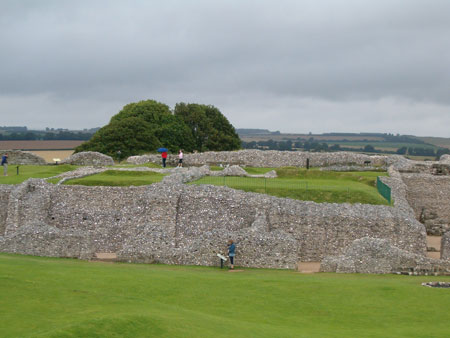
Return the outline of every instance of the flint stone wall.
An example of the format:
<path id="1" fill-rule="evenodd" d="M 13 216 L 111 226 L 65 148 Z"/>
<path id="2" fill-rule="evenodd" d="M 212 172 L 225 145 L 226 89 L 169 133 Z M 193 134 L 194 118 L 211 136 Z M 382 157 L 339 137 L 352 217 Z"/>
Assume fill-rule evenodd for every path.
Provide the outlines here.
<path id="1" fill-rule="evenodd" d="M 450 230 L 450 176 L 438 176 L 427 174 L 409 174 L 401 174 L 403 182 L 407 185 L 407 192 L 406 197 L 410 206 L 413 210 L 416 218 L 425 225 L 428 234 L 439 236 Z"/>
<path id="2" fill-rule="evenodd" d="M 441 259 L 450 261 L 450 231 L 448 231 L 442 236 L 441 241 Z"/>
<path id="3" fill-rule="evenodd" d="M 183 163 L 188 166 L 217 165 L 234 165 L 260 167 L 276 167 L 291 166 L 306 167 L 307 158 L 310 160 L 310 166 L 320 167 L 334 165 L 342 165 L 353 164 L 363 166 L 366 161 L 370 161 L 370 165 L 383 166 L 390 162 L 386 156 L 371 156 L 350 152 L 318 153 L 291 151 L 272 151 L 250 150 L 242 150 L 238 151 L 208 152 L 188 154 L 184 155 Z M 161 164 L 161 155 L 144 155 L 142 156 L 135 156 L 127 158 L 127 162 L 135 164 L 151 163 Z M 167 164 L 173 164 L 177 163 L 178 159 L 177 155 L 168 155 Z"/>
<path id="4" fill-rule="evenodd" d="M 68 158 L 61 162 L 65 164 L 81 165 L 88 166 L 101 166 L 114 165 L 114 161 L 111 157 L 98 152 L 94 152 L 88 151 L 90 152 L 84 152 L 76 153 L 72 155 Z"/>
<path id="5" fill-rule="evenodd" d="M 325 272 L 356 273 L 375 273 L 379 274 L 394 273 L 402 273 L 418 275 L 450 274 L 450 261 L 435 260 L 400 249 L 392 244 L 389 240 L 376 238 L 365 237 L 365 238 L 355 240 L 344 252 L 342 256 L 326 257 L 322 262 L 320 271 Z"/>
<path id="6" fill-rule="evenodd" d="M 294 268 L 298 261 L 321 261 L 325 256 L 342 254 L 344 249 L 356 239 L 368 236 L 389 239 L 394 246 L 423 256 L 426 249 L 424 227 L 409 214 L 399 209 L 386 206 L 335 204 L 319 204 L 238 191 L 225 187 L 186 185 L 173 181 L 142 187 L 104 187 L 58 186 L 49 184 L 42 180 L 29 180 L 18 186 L 5 186 L 0 208 L 8 212 L 0 214 L 0 224 L 6 225 L 0 237 L 0 251 L 47 256 L 93 258 L 96 252 L 115 252 L 120 260 L 138 262 L 158 262 L 172 264 L 218 265 L 217 252 L 225 252 L 225 242 L 232 237 L 237 243 L 237 264 L 242 266 L 276 268 Z"/>
<path id="7" fill-rule="evenodd" d="M 439 162 L 443 164 L 447 164 L 450 165 L 450 156 L 449 154 L 445 154 L 441 156 L 439 160 Z"/>
<path id="8" fill-rule="evenodd" d="M 6 153 L 8 154 L 8 164 L 13 165 L 45 165 L 46 161 L 41 157 L 32 153 L 18 150 L 0 150 L 0 156 L 1 156 Z"/>

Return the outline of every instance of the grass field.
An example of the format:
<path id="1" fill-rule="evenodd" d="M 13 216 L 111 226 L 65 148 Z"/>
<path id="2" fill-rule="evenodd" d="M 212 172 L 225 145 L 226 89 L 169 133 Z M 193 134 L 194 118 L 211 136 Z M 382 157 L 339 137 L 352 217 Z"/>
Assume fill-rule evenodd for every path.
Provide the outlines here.
<path id="1" fill-rule="evenodd" d="M 276 168 L 278 178 L 267 179 L 263 178 L 233 177 L 204 177 L 191 184 L 201 184 L 224 185 L 232 188 L 260 193 L 264 193 L 280 197 L 287 197 L 295 199 L 314 201 L 318 203 L 326 202 L 333 203 L 353 203 L 376 204 L 388 205 L 388 203 L 378 192 L 375 186 L 376 177 L 388 175 L 386 172 L 331 172 L 314 169 L 309 170 L 291 167 L 293 168 Z M 262 174 L 275 168 L 245 168 L 249 173 L 256 174 Z"/>
<path id="2" fill-rule="evenodd" d="M 450 307 L 450 290 L 422 287 L 420 283 L 433 280 L 450 281 L 450 277 L 421 277 L 386 275 L 301 274 L 284 270 L 246 269 L 240 272 L 229 272 L 218 268 L 158 265 L 110 264 L 63 259 L 0 254 L 0 337 L 231 337 L 384 337 L 449 337 Z"/>
<path id="3" fill-rule="evenodd" d="M 165 175 L 153 172 L 133 171 L 128 171 L 108 170 L 98 174 L 77 179 L 68 180 L 63 184 L 70 185 L 101 186 L 133 186 L 148 185 L 153 183 L 160 182 Z"/>
<path id="4" fill-rule="evenodd" d="M 54 176 L 69 171 L 75 170 L 77 166 L 64 164 L 66 165 L 19 165 L 19 173 L 17 176 L 17 165 L 8 165 L 8 176 L 4 176 L 0 176 L 0 184 L 16 184 L 21 183 L 26 180 L 30 178 L 46 178 Z M 3 167 L 1 167 L 1 175 L 3 174 Z"/>

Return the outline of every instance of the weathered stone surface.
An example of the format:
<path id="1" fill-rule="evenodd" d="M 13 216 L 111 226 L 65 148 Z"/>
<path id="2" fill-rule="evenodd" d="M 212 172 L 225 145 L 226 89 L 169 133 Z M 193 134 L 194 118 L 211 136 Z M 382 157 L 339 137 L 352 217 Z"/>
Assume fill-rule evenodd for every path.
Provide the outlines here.
<path id="1" fill-rule="evenodd" d="M 11 192 L 14 188 L 14 186 L 10 185 L 0 185 L 0 236 L 3 236 L 6 230 L 6 223 L 8 215 L 8 205 L 10 197 Z"/>
<path id="2" fill-rule="evenodd" d="M 114 161 L 111 157 L 98 152 L 94 152 L 88 151 L 90 152 L 82 152 L 71 155 L 70 157 L 61 162 L 61 163 L 77 165 L 97 166 L 101 166 L 114 165 Z"/>
<path id="3" fill-rule="evenodd" d="M 321 264 L 321 271 L 326 272 L 355 273 L 374 273 L 378 274 L 393 273 L 432 274 L 445 274 L 450 273 L 450 262 L 435 260 L 400 249 L 394 245 L 387 239 L 365 237 L 354 241 L 345 251 L 343 255 L 335 257 L 326 257 Z"/>
<path id="4" fill-rule="evenodd" d="M 439 162 L 443 164 L 450 164 L 450 156 L 449 154 L 445 154 L 441 156 Z"/>
<path id="5" fill-rule="evenodd" d="M 441 259 L 445 260 L 450 261 L 450 231 L 448 231 L 442 236 L 441 241 Z"/>
<path id="6" fill-rule="evenodd" d="M 42 180 L 29 180 L 22 184 L 9 189 L 9 198 L 1 200 L 7 211 L 0 223 L 6 225 L 0 251 L 10 251 L 45 255 L 72 257 L 76 251 L 79 258 L 92 258 L 95 252 L 115 252 L 119 259 L 126 261 L 157 262 L 177 264 L 217 265 L 218 261 L 215 253 L 224 252 L 226 241 L 231 237 L 237 242 L 239 266 L 293 268 L 298 261 L 320 261 L 325 255 L 338 255 L 356 239 L 368 236 L 388 238 L 400 248 L 417 253 L 425 253 L 425 232 L 423 226 L 403 211 L 387 206 L 336 204 L 305 202 L 234 190 L 225 187 L 186 185 L 179 183 L 194 178 L 209 170 L 205 167 L 177 171 L 168 182 L 141 187 L 92 187 L 51 185 Z M 80 246 L 67 253 L 62 253 L 57 234 L 65 238 L 76 238 Z M 40 238 L 52 238 L 52 244 L 41 251 L 34 243 L 37 233 Z M 55 252 L 49 253 L 50 247 Z"/>
<path id="7" fill-rule="evenodd" d="M 431 174 L 434 175 L 446 175 L 446 176 L 450 175 L 450 164 L 438 163 L 433 163 L 431 167 Z"/>
<path id="8" fill-rule="evenodd" d="M 18 150 L 0 150 L 0 156 L 1 156 L 6 153 L 8 154 L 8 164 L 13 165 L 45 165 L 46 161 L 41 157 L 32 153 Z"/>
<path id="9" fill-rule="evenodd" d="M 425 225 L 429 235 L 441 235 L 450 229 L 450 176 L 437 176 L 429 174 L 413 174 L 409 173 L 401 175 L 402 179 L 406 186 L 406 196 L 408 203 L 414 211 L 415 217 Z"/>
<path id="10" fill-rule="evenodd" d="M 291 151 L 272 151 L 250 150 L 241 150 L 239 151 L 211 152 L 185 154 L 183 163 L 188 166 L 215 165 L 242 165 L 258 167 L 273 167 L 292 166 L 305 167 L 308 158 L 310 161 L 310 165 L 321 167 L 339 164 L 364 166 L 364 162 L 370 161 L 371 165 L 378 166 L 386 165 L 387 161 L 387 156 L 371 156 L 350 152 L 322 153 L 318 153 Z M 161 155 L 145 155 L 143 156 L 134 156 L 127 159 L 128 163 L 141 164 L 151 162 L 161 164 Z M 169 155 L 167 160 L 169 164 L 175 164 L 177 157 L 176 155 Z"/>
<path id="11" fill-rule="evenodd" d="M 5 237 L 0 237 L 0 251 L 32 255 L 56 257 L 89 258 L 94 254 L 88 250 L 89 241 L 86 233 L 76 230 L 64 231 L 40 222 L 36 221 L 29 224 L 26 224 L 18 228 L 17 231 L 8 233 Z"/>
<path id="12" fill-rule="evenodd" d="M 118 168 L 118 170 L 149 170 L 168 174 L 161 183 L 142 187 L 91 187 L 50 185 L 43 180 L 30 180 L 18 186 L 0 186 L 0 251 L 90 259 L 98 252 L 115 253 L 119 260 L 138 262 L 158 262 L 172 264 L 218 265 L 217 252 L 226 252 L 225 242 L 232 237 L 237 244 L 237 264 L 250 267 L 295 268 L 298 261 L 320 261 L 326 256 L 334 256 L 325 260 L 323 269 L 362 272 L 406 271 L 416 273 L 445 272 L 448 267 L 441 261 L 425 259 L 426 236 L 425 227 L 415 219 L 415 211 L 410 204 L 411 197 L 424 200 L 428 195 L 410 188 L 413 182 L 428 188 L 420 179 L 432 180 L 431 186 L 441 186 L 445 176 L 430 175 L 432 166 L 425 165 L 422 174 L 401 174 L 400 170 L 415 170 L 416 166 L 400 156 L 388 156 L 375 165 L 389 165 L 389 177 L 381 177 L 391 188 L 395 207 L 384 206 L 314 203 L 243 192 L 224 187 L 188 185 L 183 184 L 208 175 L 248 175 L 242 168 L 232 165 L 221 171 L 210 171 L 208 166 L 198 167 L 157 169 L 153 168 Z M 95 173 L 108 169 L 100 167 L 87 167 L 60 176 L 62 180 Z M 376 238 L 373 244 L 359 245 L 347 255 L 337 258 L 358 240 L 365 237 Z M 244 157 L 251 160 L 249 165 L 262 164 L 259 152 L 254 154 L 245 152 Z M 354 257 L 366 249 L 373 254 L 355 263 Z M 332 157 L 314 159 L 330 165 L 336 160 Z M 434 211 L 429 213 L 429 219 L 443 218 Z M 361 162 L 364 158 L 358 158 L 351 167 L 362 167 Z M 277 151 L 277 158 L 280 162 L 285 153 Z M 272 172 L 262 176 L 276 177 L 276 173 Z M 380 239 L 388 240 L 390 245 L 376 241 Z M 425 258 L 410 258 L 409 253 Z M 338 161 L 339 168 L 349 165 Z M 233 164 L 219 161 L 211 164 Z M 393 254 L 395 258 L 393 262 L 387 259 Z M 64 249 L 64 242 L 68 242 L 68 250 Z M 355 160 L 351 155 L 346 161 Z M 291 156 L 297 162 L 300 157 Z M 442 200 L 448 201 L 446 194 Z"/>

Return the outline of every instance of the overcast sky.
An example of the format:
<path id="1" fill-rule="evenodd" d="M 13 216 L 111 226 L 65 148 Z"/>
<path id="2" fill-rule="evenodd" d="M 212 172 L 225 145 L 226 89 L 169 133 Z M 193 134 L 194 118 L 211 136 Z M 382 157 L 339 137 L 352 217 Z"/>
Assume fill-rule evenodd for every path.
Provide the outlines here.
<path id="1" fill-rule="evenodd" d="M 31 128 L 56 127 L 78 129 L 102 126 L 127 103 L 151 98 L 173 107 L 178 101 L 208 104 L 218 107 L 236 128 L 262 128 L 287 132 L 381 132 L 450 137 L 450 0 L 316 0 L 277 1 L 192 0 L 128 1 L 0 0 L 0 125 L 25 125 Z"/>

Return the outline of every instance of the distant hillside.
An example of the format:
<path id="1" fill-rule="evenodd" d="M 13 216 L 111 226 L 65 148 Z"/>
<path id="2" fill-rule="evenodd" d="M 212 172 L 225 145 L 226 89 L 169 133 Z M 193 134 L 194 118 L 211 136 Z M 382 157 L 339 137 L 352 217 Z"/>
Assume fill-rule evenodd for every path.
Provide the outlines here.
<path id="1" fill-rule="evenodd" d="M 267 129 L 244 129 L 240 128 L 242 129 L 236 129 L 236 133 L 237 132 L 239 136 L 250 135 L 277 135 L 281 133 L 278 131 L 272 132 Z"/>
<path id="2" fill-rule="evenodd" d="M 277 132 L 275 133 L 260 129 L 245 129 L 246 133 L 239 133 L 242 140 L 242 146 L 246 149 L 277 150 L 292 150 L 322 152 L 337 151 L 351 151 L 368 153 L 391 154 L 399 154 L 418 159 L 435 159 L 446 153 L 450 153 L 450 139 L 444 138 L 417 137 L 412 135 L 406 135 L 383 133 L 343 133 L 305 134 L 286 134 Z"/>

